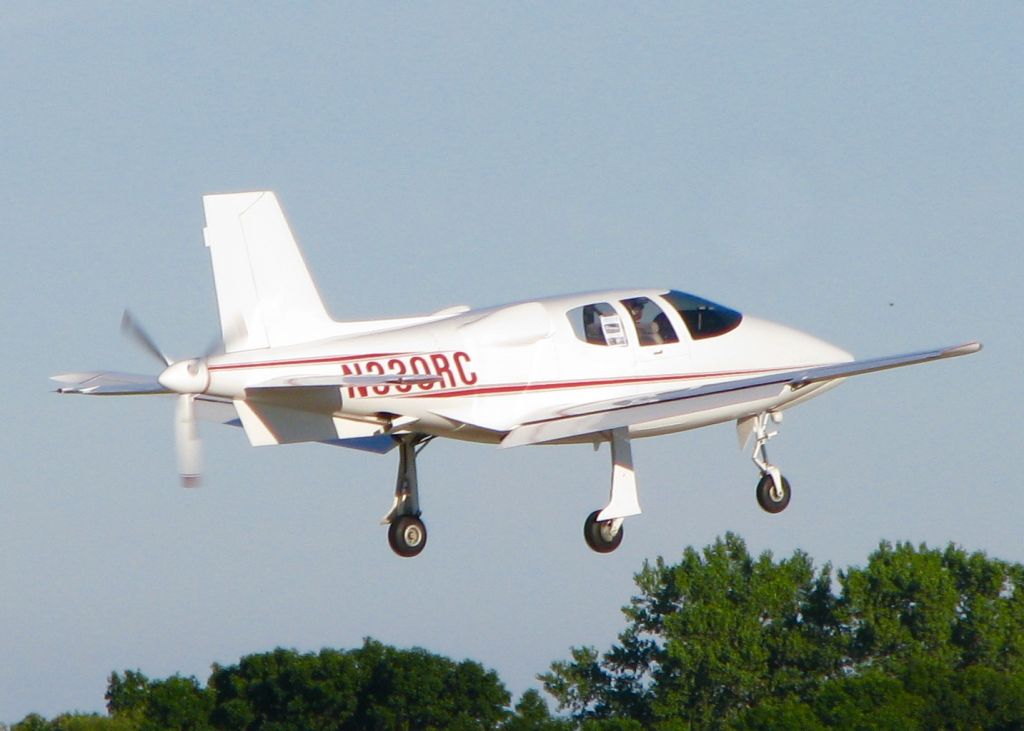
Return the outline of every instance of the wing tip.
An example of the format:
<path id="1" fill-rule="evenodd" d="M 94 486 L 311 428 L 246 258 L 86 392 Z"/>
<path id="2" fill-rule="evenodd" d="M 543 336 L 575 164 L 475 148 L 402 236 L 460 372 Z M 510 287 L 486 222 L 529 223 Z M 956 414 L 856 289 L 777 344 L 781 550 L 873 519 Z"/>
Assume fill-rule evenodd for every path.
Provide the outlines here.
<path id="1" fill-rule="evenodd" d="M 961 345 L 948 348 L 943 352 L 943 357 L 955 357 L 972 354 L 981 351 L 983 348 L 983 344 L 979 341 L 971 341 Z"/>

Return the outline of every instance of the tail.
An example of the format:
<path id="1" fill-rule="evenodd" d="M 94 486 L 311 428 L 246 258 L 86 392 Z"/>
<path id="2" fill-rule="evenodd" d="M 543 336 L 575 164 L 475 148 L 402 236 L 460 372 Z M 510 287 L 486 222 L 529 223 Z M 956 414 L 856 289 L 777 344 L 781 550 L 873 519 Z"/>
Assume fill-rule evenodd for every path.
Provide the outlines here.
<path id="1" fill-rule="evenodd" d="M 336 324 L 328 315 L 274 192 L 256 192 L 208 195 L 203 198 L 206 223 L 204 234 L 206 245 L 210 250 L 223 338 L 228 352 L 289 345 L 328 337 L 336 330 Z"/>

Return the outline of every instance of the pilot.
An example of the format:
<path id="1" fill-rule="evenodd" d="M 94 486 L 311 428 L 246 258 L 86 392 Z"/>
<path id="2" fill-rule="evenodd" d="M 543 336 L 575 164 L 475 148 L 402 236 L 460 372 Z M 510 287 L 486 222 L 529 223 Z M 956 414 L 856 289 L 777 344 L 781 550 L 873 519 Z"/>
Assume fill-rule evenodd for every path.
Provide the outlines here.
<path id="1" fill-rule="evenodd" d="M 653 345 L 662 343 L 663 340 L 659 332 L 660 328 L 655 321 L 643 321 L 644 302 L 643 298 L 636 298 L 627 301 L 625 303 L 635 324 L 641 345 Z"/>
<path id="2" fill-rule="evenodd" d="M 584 328 L 587 342 L 593 344 L 605 345 L 606 341 L 601 326 L 597 307 L 593 305 L 586 305 L 583 310 L 583 314 Z"/>

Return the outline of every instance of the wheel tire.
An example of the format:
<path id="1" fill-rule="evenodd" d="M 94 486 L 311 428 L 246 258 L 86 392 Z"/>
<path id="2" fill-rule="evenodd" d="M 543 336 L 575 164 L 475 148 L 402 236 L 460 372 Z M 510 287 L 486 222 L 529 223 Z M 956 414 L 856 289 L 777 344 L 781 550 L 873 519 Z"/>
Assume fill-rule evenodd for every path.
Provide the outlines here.
<path id="1" fill-rule="evenodd" d="M 424 524 L 418 517 L 410 515 L 400 516 L 389 525 L 388 540 L 391 548 L 398 555 L 404 557 L 415 557 L 424 549 L 427 539 L 427 532 Z"/>
<path id="2" fill-rule="evenodd" d="M 600 553 L 609 553 L 615 550 L 622 542 L 624 531 L 622 525 L 614 536 L 610 535 L 611 520 L 598 521 L 597 517 L 601 511 L 594 511 L 587 518 L 584 525 L 584 537 L 587 544 L 594 551 Z"/>
<path id="3" fill-rule="evenodd" d="M 757 484 L 756 493 L 757 502 L 763 510 L 771 514 L 776 514 L 784 510 L 789 504 L 791 497 L 791 490 L 789 482 L 783 475 L 781 478 L 781 484 L 782 494 L 781 499 L 776 499 L 773 495 L 774 482 L 770 473 L 765 473 Z"/>

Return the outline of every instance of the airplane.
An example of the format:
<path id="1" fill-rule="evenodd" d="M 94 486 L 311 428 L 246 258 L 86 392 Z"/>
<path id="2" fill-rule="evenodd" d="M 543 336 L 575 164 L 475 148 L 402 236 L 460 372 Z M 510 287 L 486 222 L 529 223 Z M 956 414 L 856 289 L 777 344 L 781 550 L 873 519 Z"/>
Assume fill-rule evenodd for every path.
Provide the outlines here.
<path id="1" fill-rule="evenodd" d="M 401 557 L 417 556 L 426 544 L 415 458 L 434 438 L 443 437 L 508 447 L 544 444 L 610 444 L 611 484 L 608 502 L 584 520 L 584 542 L 597 553 L 613 552 L 624 539 L 623 519 L 641 513 L 630 441 L 735 421 L 741 449 L 753 442 L 751 457 L 760 474 L 755 493 L 758 504 L 770 514 L 785 510 L 792 496 L 789 481 L 768 458 L 766 448 L 786 410 L 825 392 L 851 376 L 975 353 L 982 348 L 978 342 L 863 360 L 816 337 L 674 289 L 621 289 L 548 297 L 481 309 L 458 306 L 419 316 L 363 321 L 338 321 L 329 316 L 274 192 L 259 191 L 206 195 L 204 239 L 211 257 L 223 341 L 198 357 L 172 361 L 126 310 L 121 328 L 162 364 L 159 376 L 109 372 L 66 373 L 53 376 L 62 394 L 111 395 L 176 395 L 175 428 L 178 468 L 185 486 L 198 484 L 200 455 L 196 418 L 206 418 L 241 427 L 253 446 L 314 442 L 382 453 L 398 448 L 398 473 L 391 507 L 383 519 L 391 548 Z"/>

